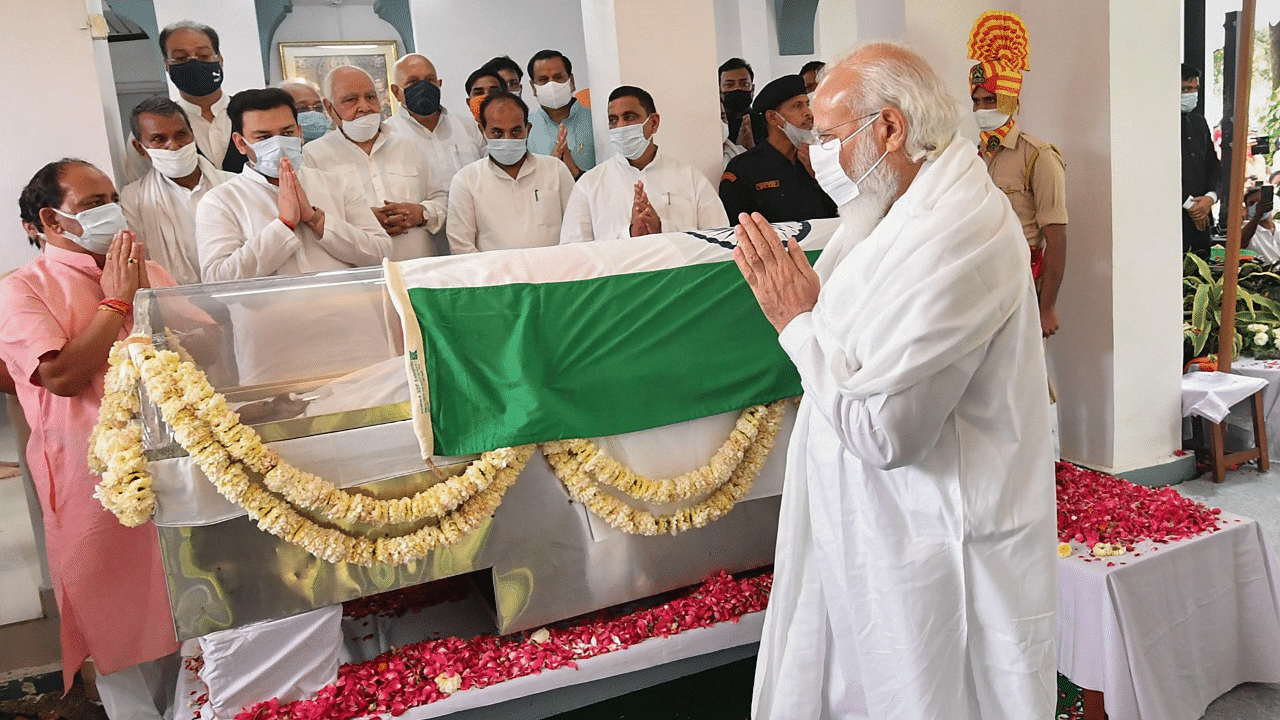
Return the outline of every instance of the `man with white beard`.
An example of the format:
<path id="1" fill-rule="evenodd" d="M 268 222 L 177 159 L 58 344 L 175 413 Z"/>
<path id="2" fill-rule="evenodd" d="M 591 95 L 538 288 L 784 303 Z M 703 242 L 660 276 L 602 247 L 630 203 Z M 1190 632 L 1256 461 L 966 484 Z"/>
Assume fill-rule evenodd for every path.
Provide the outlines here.
<path id="1" fill-rule="evenodd" d="M 1055 706 L 1056 521 L 1047 388 L 1036 296 L 1027 268 L 1029 251 L 1019 221 L 968 142 L 957 134 L 957 105 L 924 59 L 891 43 L 875 43 L 856 50 L 838 63 L 816 90 L 813 167 L 824 189 L 839 204 L 844 223 L 812 268 L 796 243 L 783 244 L 760 215 L 740 215 L 735 259 L 801 376 L 805 392 L 790 443 L 776 554 L 775 577 L 757 665 L 753 715 L 758 720 L 838 718 L 897 720 L 1020 720 L 1052 717 Z"/>

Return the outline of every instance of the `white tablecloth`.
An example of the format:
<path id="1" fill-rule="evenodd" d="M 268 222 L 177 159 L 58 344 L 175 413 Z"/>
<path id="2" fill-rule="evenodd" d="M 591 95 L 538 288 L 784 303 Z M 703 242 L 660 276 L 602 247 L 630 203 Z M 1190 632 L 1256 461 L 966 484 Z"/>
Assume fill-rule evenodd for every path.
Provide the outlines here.
<path id="1" fill-rule="evenodd" d="M 1233 371 L 1242 375 L 1263 379 L 1268 383 L 1263 392 L 1263 403 L 1268 434 L 1268 444 L 1272 457 L 1276 457 L 1280 450 L 1280 390 L 1280 360 L 1259 360 L 1251 358 L 1242 358 L 1232 364 Z M 1241 404 L 1235 408 L 1229 417 L 1229 422 L 1233 437 L 1240 436 L 1245 443 L 1252 443 L 1253 438 L 1252 415 L 1248 405 Z"/>
<path id="2" fill-rule="evenodd" d="M 1217 532 L 1152 549 L 1153 543 L 1142 543 L 1130 554 L 1088 562 L 1074 556 L 1059 563 L 1060 598 L 1057 639 L 1060 671 L 1078 686 L 1104 692 L 1106 710 L 1111 720 L 1197 720 L 1211 701 L 1242 682 L 1280 682 L 1280 584 L 1277 580 L 1278 565 L 1256 521 L 1224 513 L 1225 526 Z"/>
<path id="3" fill-rule="evenodd" d="M 1265 381 L 1258 378 L 1231 373 L 1215 372 L 1194 372 L 1183 375 L 1181 388 L 1182 416 L 1196 415 L 1207 418 L 1215 423 L 1220 423 L 1230 413 L 1232 406 L 1250 397 L 1267 386 Z"/>

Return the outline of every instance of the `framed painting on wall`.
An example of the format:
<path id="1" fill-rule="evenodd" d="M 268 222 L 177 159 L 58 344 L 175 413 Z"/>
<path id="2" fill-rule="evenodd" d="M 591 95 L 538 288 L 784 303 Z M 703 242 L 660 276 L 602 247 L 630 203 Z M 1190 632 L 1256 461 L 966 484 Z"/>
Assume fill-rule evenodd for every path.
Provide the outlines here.
<path id="1" fill-rule="evenodd" d="M 392 72 L 394 64 L 399 55 L 399 43 L 393 40 L 379 41 L 339 41 L 283 42 L 279 43 L 282 78 L 287 79 L 304 78 L 323 88 L 323 80 L 332 69 L 344 65 L 353 65 L 364 69 L 372 76 L 379 98 L 384 118 L 389 117 L 399 106 L 389 88 L 393 81 Z"/>

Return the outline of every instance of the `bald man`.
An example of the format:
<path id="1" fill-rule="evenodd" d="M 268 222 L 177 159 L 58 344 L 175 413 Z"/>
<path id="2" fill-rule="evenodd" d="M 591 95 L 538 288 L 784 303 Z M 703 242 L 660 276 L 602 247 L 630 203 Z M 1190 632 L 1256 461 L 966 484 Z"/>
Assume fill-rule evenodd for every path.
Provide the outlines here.
<path id="1" fill-rule="evenodd" d="M 425 149 L 404 134 L 384 131 L 379 98 L 372 77 L 361 68 L 347 65 L 337 67 L 325 78 L 323 103 L 339 129 L 307 144 L 304 159 L 305 166 L 345 176 L 362 191 L 375 216 L 392 240 L 391 260 L 402 260 L 438 254 L 431 233 L 441 231 L 447 214 L 447 190 L 434 179 Z"/>
<path id="2" fill-rule="evenodd" d="M 969 142 L 958 133 L 957 102 L 921 57 L 891 43 L 875 43 L 844 57 L 817 87 L 813 108 L 815 140 L 809 155 L 817 180 L 838 206 L 842 224 L 813 267 L 795 242 L 784 246 L 762 216 L 741 214 L 734 257 L 802 380 L 804 392 L 790 441 L 775 557 L 775 576 L 761 639 L 752 716 L 756 720 L 875 718 L 899 720 L 1021 720 L 1055 716 L 1056 506 L 1048 395 L 1037 299 L 1022 224 Z M 901 272 L 917 257 L 938 259 L 919 272 Z"/>
<path id="3" fill-rule="evenodd" d="M 442 186 L 448 187 L 456 170 L 483 157 L 485 153 L 485 143 L 475 122 L 468 116 L 456 117 L 441 105 L 441 88 L 443 84 L 430 60 L 420 54 L 409 54 L 399 59 L 394 67 L 394 83 L 390 88 L 401 105 L 401 111 L 387 122 L 388 128 L 419 141 L 427 151 L 433 175 Z"/>
<path id="4" fill-rule="evenodd" d="M 304 143 L 317 139 L 330 130 L 330 121 L 325 109 L 318 87 L 307 79 L 295 78 L 282 81 L 278 86 L 287 92 L 293 99 L 299 125 L 302 129 Z"/>

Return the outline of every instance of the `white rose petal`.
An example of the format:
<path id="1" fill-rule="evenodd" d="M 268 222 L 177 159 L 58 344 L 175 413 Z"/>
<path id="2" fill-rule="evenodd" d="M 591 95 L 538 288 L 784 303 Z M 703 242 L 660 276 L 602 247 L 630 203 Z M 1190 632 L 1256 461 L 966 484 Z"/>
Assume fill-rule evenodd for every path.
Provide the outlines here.
<path id="1" fill-rule="evenodd" d="M 434 678 L 438 688 L 442 693 L 449 694 L 457 693 L 461 686 L 461 679 L 460 675 L 454 674 L 442 674 Z"/>
<path id="2" fill-rule="evenodd" d="M 550 639 L 550 632 L 545 628 L 540 628 L 531 634 L 530 639 L 533 642 L 537 644 L 542 644 L 546 642 Z"/>

